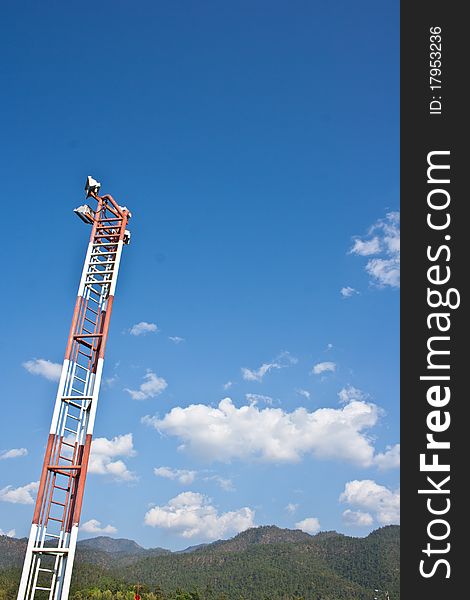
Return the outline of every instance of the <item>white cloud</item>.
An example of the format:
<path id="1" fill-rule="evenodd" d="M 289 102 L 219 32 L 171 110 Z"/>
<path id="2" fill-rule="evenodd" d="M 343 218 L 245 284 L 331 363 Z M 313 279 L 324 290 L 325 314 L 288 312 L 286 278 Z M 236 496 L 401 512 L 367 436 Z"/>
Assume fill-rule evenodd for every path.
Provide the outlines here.
<path id="1" fill-rule="evenodd" d="M 352 401 L 363 401 L 367 399 L 368 395 L 363 392 L 359 389 L 353 386 L 349 385 L 340 390 L 338 393 L 339 400 L 341 404 L 346 404 Z"/>
<path id="2" fill-rule="evenodd" d="M 185 341 L 185 338 L 177 336 L 169 336 L 168 339 L 174 343 L 177 344 L 179 344 Z"/>
<path id="3" fill-rule="evenodd" d="M 347 298 L 351 297 L 356 294 L 359 294 L 359 292 L 355 289 L 349 286 L 348 286 L 341 288 L 340 293 L 341 294 L 343 298 Z"/>
<path id="4" fill-rule="evenodd" d="M 376 236 L 371 239 L 364 241 L 358 238 L 356 238 L 353 246 L 350 251 L 350 253 L 355 254 L 362 256 L 367 256 L 376 254 L 381 251 L 381 244 L 379 238 Z"/>
<path id="5" fill-rule="evenodd" d="M 144 335 L 148 333 L 159 332 L 158 326 L 154 323 L 150 323 L 143 321 L 136 324 L 135 324 L 130 328 L 129 333 L 134 336 Z"/>
<path id="6" fill-rule="evenodd" d="M 348 509 L 343 512 L 342 517 L 345 524 L 349 526 L 355 526 L 360 527 L 371 526 L 375 520 L 370 513 L 366 512 L 358 511 L 353 511 Z"/>
<path id="7" fill-rule="evenodd" d="M 136 479 L 135 474 L 128 470 L 127 466 L 122 459 L 114 460 L 120 457 L 133 457 L 136 453 L 133 447 L 133 435 L 129 433 L 109 439 L 104 437 L 94 439 L 92 442 L 88 472 L 92 473 L 110 476 L 117 481 L 132 481 Z"/>
<path id="8" fill-rule="evenodd" d="M 230 492 L 235 491 L 235 488 L 231 479 L 225 478 L 223 478 L 217 475 L 213 475 L 204 478 L 204 481 L 215 481 L 220 488 L 225 491 Z"/>
<path id="9" fill-rule="evenodd" d="M 12 529 L 8 531 L 3 531 L 0 527 L 0 536 L 13 537 L 15 537 L 16 533 L 16 529 Z"/>
<path id="10" fill-rule="evenodd" d="M 43 359 L 39 358 L 41 359 L 36 359 L 27 361 L 23 363 L 23 367 L 31 374 L 39 375 L 51 381 L 59 381 L 61 373 L 62 368 L 61 364 L 51 362 L 50 360 Z"/>
<path id="11" fill-rule="evenodd" d="M 365 268 L 367 272 L 371 277 L 371 281 L 380 287 L 400 287 L 400 212 L 388 212 L 384 219 L 379 220 L 370 228 L 366 239 L 356 238 L 352 247 L 348 253 L 369 257 L 374 256 L 374 258 L 369 258 Z"/>
<path id="12" fill-rule="evenodd" d="M 351 462 L 363 467 L 374 465 L 374 449 L 367 431 L 377 423 L 381 411 L 375 404 L 358 401 L 351 402 L 340 408 L 323 408 L 310 412 L 302 406 L 289 413 L 279 408 L 268 407 L 260 409 L 254 403 L 236 408 L 230 398 L 224 398 L 216 408 L 200 404 L 184 407 L 175 407 L 162 418 L 146 416 L 141 420 L 164 434 L 178 437 L 182 442 L 179 448 L 207 460 L 258 459 L 270 462 L 298 462 L 308 453 L 319 459 L 333 459 Z"/>
<path id="13" fill-rule="evenodd" d="M 226 382 L 223 386 L 223 389 L 226 390 L 227 390 L 233 386 L 235 384 L 231 381 Z"/>
<path id="14" fill-rule="evenodd" d="M 334 372 L 336 369 L 336 365 L 334 362 L 328 361 L 324 361 L 326 362 L 321 362 L 314 365 L 312 371 L 313 374 L 318 375 L 327 372 Z"/>
<path id="15" fill-rule="evenodd" d="M 180 494 L 170 500 L 166 506 L 154 506 L 145 514 L 144 523 L 150 526 L 170 530 L 185 538 L 191 538 L 196 537 L 202 539 L 213 540 L 221 538 L 229 534 L 238 533 L 254 526 L 254 511 L 248 507 L 244 507 L 237 510 L 219 514 L 217 508 L 212 505 L 209 498 L 201 494 L 189 491 Z"/>
<path id="16" fill-rule="evenodd" d="M 294 527 L 312 535 L 316 533 L 320 530 L 320 523 L 317 517 L 310 517 L 296 523 Z"/>
<path id="17" fill-rule="evenodd" d="M 266 395 L 250 393 L 246 393 L 245 396 L 246 400 L 251 404 L 256 404 L 259 402 L 263 403 L 267 405 L 272 405 L 274 401 L 272 397 Z"/>
<path id="18" fill-rule="evenodd" d="M 288 503 L 285 508 L 285 509 L 289 514 L 293 514 L 295 513 L 299 506 L 299 504 L 292 503 Z"/>
<path id="19" fill-rule="evenodd" d="M 2 460 L 19 457 L 25 456 L 28 454 L 28 450 L 25 448 L 14 448 L 7 451 L 2 452 L 0 455 L 0 460 Z"/>
<path id="20" fill-rule="evenodd" d="M 380 525 L 398 524 L 400 520 L 400 492 L 391 490 L 379 484 L 372 480 L 355 480 L 346 483 L 345 488 L 340 496 L 339 500 L 372 515 Z"/>
<path id="21" fill-rule="evenodd" d="M 384 259 L 380 258 L 376 258 L 369 261 L 366 266 L 366 270 L 375 282 L 382 287 L 388 286 L 393 287 L 400 287 L 400 261 L 396 258 Z"/>
<path id="22" fill-rule="evenodd" d="M 205 482 L 214 481 L 219 487 L 225 491 L 234 491 L 235 489 L 231 480 L 226 478 L 223 478 L 218 475 L 211 475 L 203 476 L 198 472 L 194 470 L 178 469 L 173 469 L 169 467 L 159 467 L 154 469 L 154 473 L 156 476 L 176 481 L 182 485 L 190 485 L 197 479 Z"/>
<path id="23" fill-rule="evenodd" d="M 153 371 L 148 371 L 144 377 L 144 382 L 140 385 L 138 390 L 133 390 L 125 387 L 124 391 L 128 392 L 133 400 L 143 400 L 157 396 L 165 390 L 168 384 L 164 378 L 157 376 Z"/>
<path id="24" fill-rule="evenodd" d="M 241 370 L 243 379 L 247 381 L 254 381 L 261 382 L 266 374 L 272 370 L 285 368 L 293 364 L 297 363 L 297 359 L 291 356 L 289 352 L 283 352 L 273 361 L 269 363 L 263 363 L 257 370 L 253 370 L 243 367 Z"/>
<path id="25" fill-rule="evenodd" d="M 113 526 L 109 524 L 103 527 L 101 526 L 101 522 L 95 519 L 90 519 L 81 525 L 81 530 L 88 533 L 97 534 L 112 534 L 117 533 L 117 529 Z"/>
<path id="26" fill-rule="evenodd" d="M 34 499 L 33 496 L 39 487 L 39 481 L 36 481 L 17 488 L 14 488 L 10 485 L 0 489 L 0 501 L 16 504 L 25 504 L 29 505 L 34 503 Z"/>
<path id="27" fill-rule="evenodd" d="M 154 473 L 156 476 L 166 478 L 171 480 L 175 480 L 182 485 L 189 485 L 193 483 L 196 477 L 197 473 L 196 471 L 181 469 L 172 469 L 169 467 L 159 467 L 154 469 Z"/>
<path id="28" fill-rule="evenodd" d="M 306 398 L 306 399 L 310 399 L 311 395 L 310 392 L 304 389 L 296 389 L 295 391 L 300 395 Z"/>
<path id="29" fill-rule="evenodd" d="M 396 444 L 393 446 L 387 446 L 386 451 L 382 453 L 377 454 L 374 459 L 374 462 L 379 469 L 384 470 L 394 468 L 398 468 L 400 465 L 400 444 Z"/>

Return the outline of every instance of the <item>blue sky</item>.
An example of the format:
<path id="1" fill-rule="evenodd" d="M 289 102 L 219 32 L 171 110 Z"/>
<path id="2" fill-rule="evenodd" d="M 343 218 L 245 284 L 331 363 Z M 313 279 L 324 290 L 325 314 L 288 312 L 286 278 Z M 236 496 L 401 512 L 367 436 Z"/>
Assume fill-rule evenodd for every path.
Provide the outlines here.
<path id="1" fill-rule="evenodd" d="M 176 548 L 231 535 L 251 525 L 272 524 L 310 531 L 335 529 L 356 536 L 398 519 L 399 368 L 399 171 L 398 2 L 336 2 L 83 2 L 75 6 L 54 2 L 4 5 L 0 41 L 3 57 L 1 110 L 4 223 L 2 384 L 4 401 L 0 435 L 0 531 L 27 535 L 57 383 L 55 363 L 61 363 L 89 232 L 74 215 L 88 173 L 132 211 L 132 241 L 123 258 L 105 365 L 105 376 L 95 429 L 96 442 L 82 517 L 82 537 L 105 532 L 147 545 Z"/>

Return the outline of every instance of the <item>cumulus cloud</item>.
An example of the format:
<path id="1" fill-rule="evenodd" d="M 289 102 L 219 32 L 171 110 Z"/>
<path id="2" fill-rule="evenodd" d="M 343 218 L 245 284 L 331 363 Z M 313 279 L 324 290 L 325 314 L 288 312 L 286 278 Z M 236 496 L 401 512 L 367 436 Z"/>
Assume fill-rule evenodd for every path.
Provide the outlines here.
<path id="1" fill-rule="evenodd" d="M 300 395 L 309 400 L 311 396 L 310 392 L 304 389 L 298 389 L 294 390 Z"/>
<path id="2" fill-rule="evenodd" d="M 359 511 L 353 511 L 348 509 L 343 512 L 342 517 L 345 524 L 349 526 L 362 527 L 371 526 L 375 520 L 370 513 Z"/>
<path id="3" fill-rule="evenodd" d="M 341 288 L 340 293 L 343 298 L 349 298 L 355 295 L 360 293 L 355 289 L 349 286 L 348 286 Z"/>
<path id="4" fill-rule="evenodd" d="M 345 488 L 340 497 L 340 502 L 346 503 L 353 507 L 372 515 L 377 522 L 381 525 L 398 524 L 400 521 L 400 494 L 399 490 L 393 491 L 384 486 L 378 484 L 372 480 L 355 480 L 346 483 Z"/>
<path id="5" fill-rule="evenodd" d="M 290 514 L 294 514 L 298 508 L 299 505 L 295 503 L 289 503 L 285 506 L 285 510 Z"/>
<path id="6" fill-rule="evenodd" d="M 118 481 L 132 481 L 136 479 L 135 474 L 130 471 L 124 461 L 120 457 L 133 457 L 136 453 L 133 447 L 133 435 L 129 433 L 109 439 L 104 437 L 94 439 L 92 442 L 88 472 L 103 475 L 107 475 Z"/>
<path id="7" fill-rule="evenodd" d="M 312 369 L 312 373 L 316 375 L 319 375 L 326 372 L 334 372 L 336 369 L 336 365 L 334 362 L 328 361 L 324 361 L 326 362 L 321 362 L 314 365 Z"/>
<path id="8" fill-rule="evenodd" d="M 41 359 L 36 359 L 27 361 L 23 363 L 23 367 L 30 373 L 35 375 L 39 375 L 51 381 L 59 381 L 62 369 L 62 365 L 57 363 L 51 362 L 50 360 L 39 358 Z"/>
<path id="9" fill-rule="evenodd" d="M 257 369 L 250 369 L 243 367 L 241 370 L 243 379 L 247 381 L 254 381 L 261 382 L 266 374 L 273 370 L 285 368 L 293 364 L 297 363 L 297 359 L 291 356 L 289 352 L 283 352 L 273 361 L 269 363 L 264 363 Z"/>
<path id="10" fill-rule="evenodd" d="M 354 243 L 349 252 L 351 254 L 370 257 L 365 266 L 366 272 L 371 276 L 371 281 L 380 287 L 400 287 L 400 212 L 388 212 L 384 219 L 379 220 L 371 226 L 364 240 L 359 237 L 355 238 Z"/>
<path id="11" fill-rule="evenodd" d="M 90 519 L 81 525 L 81 530 L 88 533 L 97 534 L 112 534 L 117 533 L 117 529 L 113 526 L 109 524 L 105 526 L 101 527 L 101 522 L 95 519 Z"/>
<path id="12" fill-rule="evenodd" d="M 197 472 L 192 470 L 178 469 L 172 469 L 169 467 L 159 467 L 154 469 L 154 473 L 156 476 L 176 481 L 182 485 L 189 485 L 193 483 L 196 477 Z"/>
<path id="13" fill-rule="evenodd" d="M 25 456 L 28 454 L 28 450 L 25 448 L 14 448 L 7 451 L 2 452 L 0 455 L 0 460 L 4 460 L 14 458 Z"/>
<path id="14" fill-rule="evenodd" d="M 172 531 L 185 538 L 197 538 L 209 540 L 215 540 L 231 534 L 235 534 L 254 526 L 254 511 L 246 506 L 234 511 L 219 513 L 216 507 L 211 504 L 211 500 L 202 494 L 188 491 L 180 494 L 170 500 L 166 505 L 153 507 L 145 514 L 144 521 L 146 525 Z"/>
<path id="15" fill-rule="evenodd" d="M 166 389 L 168 384 L 164 378 L 158 376 L 153 372 L 149 370 L 144 377 L 144 382 L 140 385 L 138 390 L 133 390 L 125 387 L 124 391 L 128 392 L 133 400 L 143 400 L 154 397 L 162 393 Z"/>
<path id="16" fill-rule="evenodd" d="M 359 389 L 353 386 L 349 385 L 344 387 L 338 392 L 339 402 L 343 404 L 346 404 L 352 401 L 365 401 L 369 396 Z"/>
<path id="17" fill-rule="evenodd" d="M 10 485 L 0 489 L 0 501 L 16 504 L 24 504 L 29 505 L 34 503 L 34 495 L 37 491 L 39 486 L 39 482 L 35 481 L 20 487 L 14 488 Z"/>
<path id="18" fill-rule="evenodd" d="M 130 335 L 137 336 L 144 335 L 148 333 L 155 333 L 159 331 L 158 327 L 155 323 L 151 323 L 144 321 L 135 324 L 131 327 L 129 331 Z"/>
<path id="19" fill-rule="evenodd" d="M 387 446 L 385 453 L 380 453 L 375 456 L 374 461 L 375 464 L 379 469 L 384 470 L 395 468 L 398 468 L 400 465 L 400 444 L 396 444 L 393 446 Z"/>
<path id="20" fill-rule="evenodd" d="M 320 523 L 317 517 L 310 517 L 304 519 L 300 521 L 295 524 L 295 528 L 303 531 L 312 535 L 316 533 L 320 530 Z"/>
<path id="21" fill-rule="evenodd" d="M 168 339 L 174 343 L 177 344 L 179 344 L 185 341 L 186 340 L 182 337 L 176 336 L 169 336 Z"/>
<path id="22" fill-rule="evenodd" d="M 0 527 L 0 536 L 13 537 L 15 537 L 16 533 L 16 529 L 12 529 L 8 531 L 3 531 Z"/>
<path id="23" fill-rule="evenodd" d="M 292 412 L 270 407 L 260 408 L 254 403 L 237 408 L 230 398 L 225 398 L 215 407 L 200 404 L 174 408 L 162 418 L 146 416 L 141 420 L 162 433 L 179 438 L 182 442 L 179 448 L 207 460 L 258 459 L 263 461 L 284 463 L 300 461 L 307 453 L 319 459 L 333 459 L 350 462 L 359 466 L 368 467 L 374 464 L 374 447 L 367 433 L 378 421 L 381 411 L 375 404 L 355 400 L 340 408 L 323 408 L 310 412 L 301 406 Z"/>

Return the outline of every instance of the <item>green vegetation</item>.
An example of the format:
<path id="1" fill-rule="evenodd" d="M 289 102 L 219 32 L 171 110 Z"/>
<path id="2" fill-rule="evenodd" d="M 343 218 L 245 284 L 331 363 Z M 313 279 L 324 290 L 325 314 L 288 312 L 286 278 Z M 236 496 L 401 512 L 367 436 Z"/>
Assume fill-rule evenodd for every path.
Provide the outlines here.
<path id="1" fill-rule="evenodd" d="M 282 530 L 276 527 L 259 527 L 242 533 L 227 541 L 222 541 L 182 553 L 170 553 L 161 549 L 147 550 L 130 544 L 128 540 L 88 540 L 80 545 L 72 585 L 71 600 L 134 600 L 134 586 L 139 582 L 141 600 L 370 600 L 376 587 L 389 590 L 392 600 L 399 600 L 399 527 L 389 526 L 375 531 L 365 538 L 354 538 L 331 532 L 310 536 L 299 531 Z M 25 540 L 10 540 L 4 543 L 5 538 L 0 538 L 0 600 L 14 600 L 16 592 Z M 8 543 L 10 561 L 4 554 Z"/>

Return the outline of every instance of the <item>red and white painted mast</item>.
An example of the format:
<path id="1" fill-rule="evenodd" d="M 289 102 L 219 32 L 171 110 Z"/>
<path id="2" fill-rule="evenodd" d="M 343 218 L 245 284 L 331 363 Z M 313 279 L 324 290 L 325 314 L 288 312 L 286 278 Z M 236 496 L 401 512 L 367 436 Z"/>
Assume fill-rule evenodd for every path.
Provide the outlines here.
<path id="1" fill-rule="evenodd" d="M 126 227 L 131 214 L 127 208 L 121 206 L 109 195 L 99 196 L 100 184 L 88 176 L 86 188 L 87 198 L 93 198 L 97 203 L 96 210 L 86 204 L 74 210 L 82 220 L 93 225 L 80 282 L 57 393 L 36 503 L 18 594 L 18 600 L 67 600 L 69 592 L 90 450 L 103 368 L 104 357 L 123 245 L 129 243 L 130 235 Z"/>

